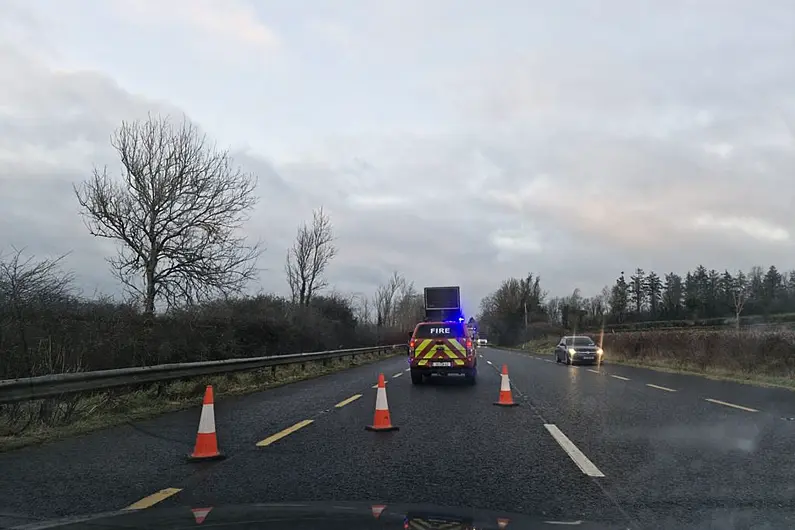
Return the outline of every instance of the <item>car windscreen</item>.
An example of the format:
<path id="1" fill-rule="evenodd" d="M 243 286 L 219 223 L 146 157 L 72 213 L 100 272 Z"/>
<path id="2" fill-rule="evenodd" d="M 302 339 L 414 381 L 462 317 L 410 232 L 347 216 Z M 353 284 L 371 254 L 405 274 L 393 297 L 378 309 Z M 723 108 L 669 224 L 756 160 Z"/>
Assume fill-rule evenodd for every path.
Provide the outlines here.
<path id="1" fill-rule="evenodd" d="M 593 346 L 594 344 L 593 340 L 588 337 L 570 337 L 566 339 L 566 345 L 571 346 Z"/>
<path id="2" fill-rule="evenodd" d="M 436 338 L 462 338 L 466 336 L 465 328 L 462 324 L 452 323 L 430 323 L 419 325 L 416 329 L 415 334 L 415 338 L 425 339 Z"/>

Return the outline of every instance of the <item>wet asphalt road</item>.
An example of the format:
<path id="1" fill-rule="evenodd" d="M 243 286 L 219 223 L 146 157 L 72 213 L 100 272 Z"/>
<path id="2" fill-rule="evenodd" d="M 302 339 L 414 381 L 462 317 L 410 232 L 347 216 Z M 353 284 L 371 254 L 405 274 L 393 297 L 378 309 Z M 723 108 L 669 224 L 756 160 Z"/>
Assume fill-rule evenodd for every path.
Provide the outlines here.
<path id="1" fill-rule="evenodd" d="M 420 503 L 526 513 L 561 521 L 588 520 L 611 524 L 618 528 L 794 528 L 795 520 L 795 394 L 791 392 L 607 364 L 601 367 L 557 365 L 548 357 L 482 347 L 478 385 L 472 387 L 452 381 L 412 386 L 403 356 L 244 397 L 216 398 L 216 423 L 220 446 L 227 460 L 190 465 L 184 461 L 195 441 L 199 407 L 55 443 L 0 455 L 0 523 L 117 510 L 148 498 L 143 505 L 204 507 L 232 504 L 295 501 L 350 501 Z M 385 373 L 392 421 L 401 430 L 390 433 L 370 433 L 363 428 L 372 421 L 376 391 L 373 387 L 379 372 Z M 496 408 L 500 365 L 507 363 L 518 408 Z M 313 422 L 266 447 L 256 447 L 255 443 L 307 419 Z M 335 406 L 361 393 L 360 398 Z"/>

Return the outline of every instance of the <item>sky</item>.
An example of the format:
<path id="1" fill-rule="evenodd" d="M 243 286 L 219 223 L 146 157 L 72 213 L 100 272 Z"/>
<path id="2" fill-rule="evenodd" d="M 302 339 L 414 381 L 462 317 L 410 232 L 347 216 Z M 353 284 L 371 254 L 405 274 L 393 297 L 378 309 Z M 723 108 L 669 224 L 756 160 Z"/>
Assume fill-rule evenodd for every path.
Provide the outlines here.
<path id="1" fill-rule="evenodd" d="M 71 187 L 90 176 L 93 166 L 119 169 L 108 139 L 122 121 L 144 118 L 149 112 L 188 117 L 231 153 L 237 165 L 257 175 L 259 202 L 244 230 L 249 238 L 264 241 L 260 278 L 251 289 L 286 294 L 283 260 L 298 226 L 323 206 L 335 226 L 339 253 L 327 271 L 330 282 L 339 292 L 369 294 L 395 270 L 417 285 L 460 285 L 468 314 L 507 277 L 537 273 L 549 295 L 594 294 L 625 270 L 685 271 L 700 264 L 721 270 L 773 264 L 784 271 L 794 268 L 795 114 L 795 3 L 787 0 L 548 1 L 409 0 L 257 1 L 237 0 L 0 0 L 0 251 L 16 246 L 39 258 L 62 255 L 84 293 L 119 293 L 104 259 L 115 251 L 112 243 L 89 236 Z"/>

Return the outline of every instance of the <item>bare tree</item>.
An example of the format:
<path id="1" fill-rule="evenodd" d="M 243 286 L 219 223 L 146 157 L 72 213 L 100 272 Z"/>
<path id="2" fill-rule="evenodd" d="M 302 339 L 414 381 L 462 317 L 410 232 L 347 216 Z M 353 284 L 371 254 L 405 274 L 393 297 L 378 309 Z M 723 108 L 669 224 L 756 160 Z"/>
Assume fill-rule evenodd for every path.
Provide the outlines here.
<path id="1" fill-rule="evenodd" d="M 285 270 L 293 301 L 308 306 L 314 294 L 324 289 L 328 285 L 324 275 L 326 268 L 337 252 L 334 242 L 335 238 L 329 216 L 325 214 L 322 207 L 313 212 L 313 220 L 310 227 L 305 223 L 299 229 L 292 247 L 288 250 L 285 265 Z"/>
<path id="2" fill-rule="evenodd" d="M 255 195 L 256 178 L 234 167 L 228 151 L 219 150 L 184 117 L 181 124 L 175 124 L 167 117 L 150 117 L 146 121 L 123 122 L 110 141 L 120 157 L 122 172 L 120 180 L 110 177 L 106 168 L 93 170 L 93 177 L 74 189 L 91 235 L 114 240 L 119 244 L 117 255 L 109 260 L 115 274 L 131 293 L 143 301 L 144 312 L 153 314 L 157 300 L 163 300 L 170 308 L 182 302 L 191 304 L 216 296 L 240 292 L 256 274 L 256 259 L 260 253 L 259 245 L 248 246 L 239 231 L 249 212 L 257 202 Z"/>
<path id="3" fill-rule="evenodd" d="M 73 273 L 62 271 L 61 263 L 65 256 L 41 260 L 23 256 L 24 250 L 12 247 L 12 253 L 7 257 L 0 254 L 0 334 L 15 334 L 19 348 L 8 351 L 0 367 L 0 378 L 6 378 L 36 375 L 36 365 L 43 361 L 29 345 L 28 330 L 29 320 L 35 316 L 40 317 L 44 310 L 57 308 L 73 296 Z"/>
<path id="4" fill-rule="evenodd" d="M 751 290 L 750 285 L 745 275 L 741 270 L 734 278 L 732 289 L 732 298 L 735 314 L 735 325 L 738 330 L 740 326 L 740 317 Z"/>
<path id="5" fill-rule="evenodd" d="M 371 300 L 365 295 L 361 293 L 355 293 L 352 298 L 352 305 L 354 308 L 357 321 L 361 324 L 368 324 L 372 323 L 372 307 Z"/>
<path id="6" fill-rule="evenodd" d="M 416 324 L 424 318 L 424 298 L 422 294 L 417 292 L 413 282 L 404 282 L 400 285 L 395 302 L 393 311 L 394 319 L 393 325 L 404 330 L 413 329 Z"/>
<path id="7" fill-rule="evenodd" d="M 395 271 L 386 283 L 378 287 L 375 294 L 373 304 L 374 302 L 378 325 L 391 327 L 395 325 L 395 317 L 397 298 L 398 293 L 406 286 L 406 279 L 396 271 Z"/>

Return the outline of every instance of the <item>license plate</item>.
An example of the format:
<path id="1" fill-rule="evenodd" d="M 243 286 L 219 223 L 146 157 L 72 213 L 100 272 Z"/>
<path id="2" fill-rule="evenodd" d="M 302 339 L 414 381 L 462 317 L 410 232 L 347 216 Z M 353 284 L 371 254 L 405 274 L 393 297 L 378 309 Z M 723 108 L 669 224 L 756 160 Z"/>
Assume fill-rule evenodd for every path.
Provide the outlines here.
<path id="1" fill-rule="evenodd" d="M 594 358 L 594 356 L 583 356 L 583 359 L 588 360 L 593 360 Z"/>
<path id="2" fill-rule="evenodd" d="M 432 362 L 431 365 L 433 367 L 448 367 L 452 366 L 452 363 L 450 362 Z"/>

